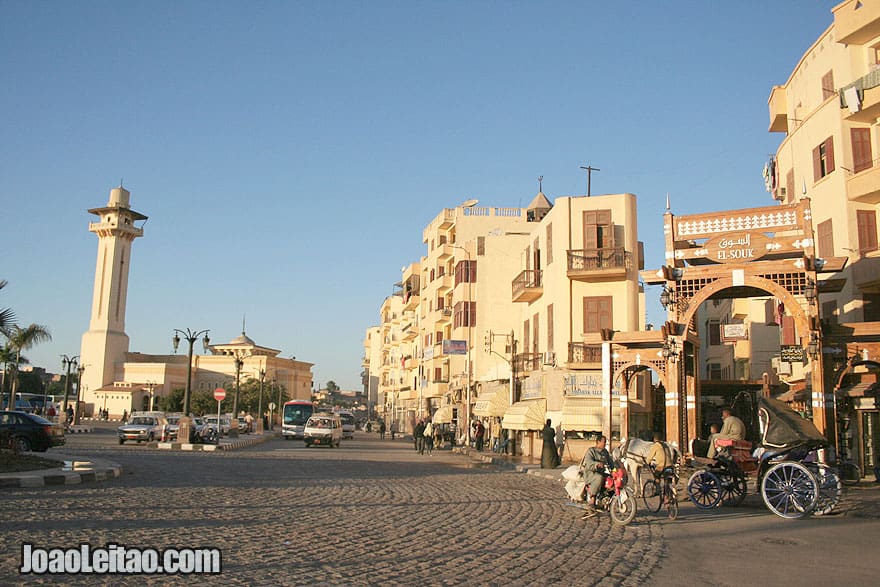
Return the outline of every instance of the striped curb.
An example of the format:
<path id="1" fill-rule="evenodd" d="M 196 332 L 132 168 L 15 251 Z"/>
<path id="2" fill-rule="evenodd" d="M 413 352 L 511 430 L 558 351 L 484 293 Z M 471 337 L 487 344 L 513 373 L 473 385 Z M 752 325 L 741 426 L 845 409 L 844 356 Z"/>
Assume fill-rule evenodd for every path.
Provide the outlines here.
<path id="1" fill-rule="evenodd" d="M 178 450 L 199 452 L 228 451 L 255 445 L 260 444 L 274 437 L 273 435 L 260 436 L 232 441 L 223 442 L 222 440 L 220 445 L 168 442 L 148 443 L 147 446 L 156 448 L 162 450 Z"/>
<path id="2" fill-rule="evenodd" d="M 122 466 L 114 463 L 107 463 L 96 466 L 90 470 L 78 471 L 63 471 L 61 468 L 22 472 L 18 474 L 13 473 L 0 475 L 0 488 L 30 488 L 47 486 L 74 485 L 90 482 L 102 481 L 121 476 L 123 471 Z"/>

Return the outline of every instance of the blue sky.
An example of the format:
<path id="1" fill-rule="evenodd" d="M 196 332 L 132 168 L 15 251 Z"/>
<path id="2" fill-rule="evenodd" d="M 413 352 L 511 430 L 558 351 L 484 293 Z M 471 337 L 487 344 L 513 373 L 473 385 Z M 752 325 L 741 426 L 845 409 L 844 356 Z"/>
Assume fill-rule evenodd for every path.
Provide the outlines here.
<path id="1" fill-rule="evenodd" d="M 593 165 L 592 194 L 630 192 L 638 196 L 640 237 L 646 244 L 648 268 L 662 265 L 662 215 L 667 191 L 677 215 L 773 204 L 762 184 L 761 167 L 783 137 L 768 132 L 767 98 L 773 85 L 784 83 L 803 53 L 832 22 L 832 2 L 772 1 L 494 2 L 62 1 L 0 0 L 0 195 L 4 217 L 1 307 L 13 307 L 21 322 L 48 325 L 54 338 L 26 353 L 33 364 L 60 372 L 60 353 L 77 354 L 89 319 L 97 240 L 88 230 L 88 208 L 103 206 L 121 178 L 132 194 L 132 207 L 150 217 L 134 246 L 126 327 L 134 352 L 170 352 L 173 328 L 210 329 L 215 343 L 237 337 L 245 314 L 250 338 L 311 363 L 319 386 L 332 379 L 345 389 L 359 389 L 364 330 L 378 321 L 378 308 L 400 277 L 400 268 L 424 255 L 421 230 L 442 209 L 474 197 L 487 206 L 525 206 L 535 194 L 540 174 L 549 198 L 586 193 L 586 177 L 579 165 Z M 654 292 L 649 292 L 649 320 L 662 321 Z"/>

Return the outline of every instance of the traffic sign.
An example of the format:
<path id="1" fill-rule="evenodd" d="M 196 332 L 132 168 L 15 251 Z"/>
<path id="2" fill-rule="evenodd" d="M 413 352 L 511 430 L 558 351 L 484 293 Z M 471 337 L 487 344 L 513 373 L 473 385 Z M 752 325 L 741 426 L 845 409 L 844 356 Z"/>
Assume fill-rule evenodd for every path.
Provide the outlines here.
<path id="1" fill-rule="evenodd" d="M 273 402 L 270 402 L 269 404 L 269 408 L 270 410 L 274 410 L 276 406 L 277 405 Z"/>
<path id="2" fill-rule="evenodd" d="M 224 388 L 217 387 L 214 391 L 214 399 L 219 402 L 225 399 L 226 395 L 226 392 Z"/>

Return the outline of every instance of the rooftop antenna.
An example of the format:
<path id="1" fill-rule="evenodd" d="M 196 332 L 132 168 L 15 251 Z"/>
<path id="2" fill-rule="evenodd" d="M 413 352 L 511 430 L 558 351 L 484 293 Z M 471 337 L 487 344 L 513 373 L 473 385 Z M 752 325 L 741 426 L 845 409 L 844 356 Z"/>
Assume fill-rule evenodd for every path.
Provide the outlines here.
<path id="1" fill-rule="evenodd" d="M 539 185 L 539 192 L 543 192 L 542 187 L 543 175 L 542 175 L 538 177 Z"/>
<path id="2" fill-rule="evenodd" d="M 670 212 L 671 208 L 670 207 L 670 201 L 669 192 L 667 192 L 666 195 L 666 211 L 667 213 Z"/>
<path id="3" fill-rule="evenodd" d="M 246 314 L 243 314 L 242 325 L 242 335 L 244 336 L 246 331 L 245 326 L 245 324 Z"/>
<path id="4" fill-rule="evenodd" d="M 588 176 L 587 197 L 591 197 L 591 175 L 593 171 L 601 171 L 597 168 L 593 168 L 589 163 L 587 166 L 580 166 L 580 168 L 586 171 Z"/>

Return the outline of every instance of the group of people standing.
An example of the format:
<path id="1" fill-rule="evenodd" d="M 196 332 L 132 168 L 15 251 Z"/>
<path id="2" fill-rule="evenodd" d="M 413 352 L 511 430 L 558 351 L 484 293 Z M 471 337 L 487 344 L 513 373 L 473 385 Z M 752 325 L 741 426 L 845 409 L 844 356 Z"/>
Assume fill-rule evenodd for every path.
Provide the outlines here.
<path id="1" fill-rule="evenodd" d="M 420 419 L 416 425 L 413 433 L 415 449 L 419 454 L 426 454 L 431 455 L 434 447 L 434 442 L 435 428 L 430 418 Z"/>

